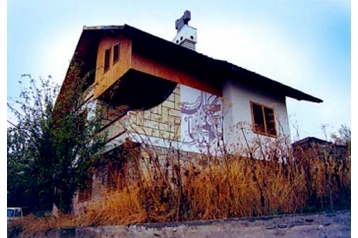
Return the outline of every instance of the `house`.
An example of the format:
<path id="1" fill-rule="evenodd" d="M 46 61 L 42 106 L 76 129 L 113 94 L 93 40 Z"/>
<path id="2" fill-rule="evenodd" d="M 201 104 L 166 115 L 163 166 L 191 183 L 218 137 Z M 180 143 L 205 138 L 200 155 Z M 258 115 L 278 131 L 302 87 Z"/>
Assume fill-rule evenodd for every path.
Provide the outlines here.
<path id="1" fill-rule="evenodd" d="M 307 137 L 293 143 L 292 146 L 294 155 L 298 157 L 307 156 L 311 158 L 318 158 L 322 160 L 327 160 L 331 158 L 338 159 L 347 158 L 350 154 L 350 149 L 348 143 L 343 144 L 341 143 L 335 143 L 324 140 L 314 137 Z"/>
<path id="2" fill-rule="evenodd" d="M 95 26 L 93 27 L 85 26 L 79 39 L 71 64 L 82 65 L 79 74 L 94 72 L 88 76 L 87 101 L 106 109 L 103 130 L 108 133 L 108 154 L 128 141 L 143 145 L 149 144 L 156 148 L 156 153 L 160 156 L 166 148 L 175 148 L 184 153 L 201 153 L 213 155 L 220 155 L 226 151 L 230 153 L 242 152 L 254 154 L 256 146 L 250 146 L 259 139 L 267 140 L 288 139 L 290 134 L 286 103 L 286 97 L 318 103 L 323 100 L 228 62 L 212 58 L 194 50 L 197 40 L 197 30 L 189 25 L 190 12 L 186 11 L 182 17 L 175 22 L 177 34 L 171 42 L 145 32 L 128 25 Z M 65 76 L 64 85 L 74 77 L 69 73 Z M 138 151 L 140 156 L 146 156 L 146 151 Z M 86 200 L 90 196 L 82 196 L 80 200 Z M 101 181 L 110 181 L 108 176 Z"/>

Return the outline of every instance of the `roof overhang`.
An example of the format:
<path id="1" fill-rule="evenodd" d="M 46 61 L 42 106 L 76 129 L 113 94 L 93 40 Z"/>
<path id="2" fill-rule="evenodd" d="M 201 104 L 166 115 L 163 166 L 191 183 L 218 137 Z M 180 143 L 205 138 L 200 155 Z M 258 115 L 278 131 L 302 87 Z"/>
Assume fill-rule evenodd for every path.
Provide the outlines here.
<path id="1" fill-rule="evenodd" d="M 106 36 L 113 36 L 121 34 L 132 40 L 132 46 L 134 50 L 144 55 L 188 73 L 204 79 L 214 87 L 221 89 L 226 79 L 233 79 L 249 85 L 277 95 L 290 97 L 298 100 L 302 100 L 319 103 L 324 101 L 323 100 L 268 78 L 225 61 L 214 59 L 176 44 L 127 25 L 115 26 L 93 26 L 92 27 L 84 26 L 83 30 L 76 48 L 63 84 L 61 90 L 65 90 L 66 85 L 73 78 L 70 68 L 74 65 L 81 65 L 80 73 L 88 72 L 95 69 L 96 65 L 96 61 L 97 49 L 100 39 Z M 94 76 L 88 77 L 89 84 L 94 83 Z"/>

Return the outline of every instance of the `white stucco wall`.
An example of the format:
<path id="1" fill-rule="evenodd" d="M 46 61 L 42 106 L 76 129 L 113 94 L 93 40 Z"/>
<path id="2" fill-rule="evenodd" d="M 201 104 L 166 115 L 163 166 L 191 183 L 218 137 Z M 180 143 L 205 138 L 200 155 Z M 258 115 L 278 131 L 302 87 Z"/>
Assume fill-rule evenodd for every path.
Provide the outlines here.
<path id="1" fill-rule="evenodd" d="M 125 133 L 112 140 L 109 144 L 121 144 L 127 136 L 138 142 L 163 147 L 172 147 L 186 151 L 215 155 L 222 154 L 224 146 L 227 152 L 233 153 L 237 152 L 242 153 L 260 149 L 260 154 L 264 154 L 268 151 L 263 147 L 270 142 L 276 142 L 282 138 L 289 139 L 290 133 L 285 98 L 272 95 L 268 92 L 264 92 L 234 80 L 229 80 L 224 84 L 223 91 L 223 97 L 219 97 L 206 92 L 189 87 L 184 85 L 180 85 L 180 119 L 180 135 L 179 140 L 174 140 L 159 136 L 149 134 L 145 135 L 139 135 L 135 133 Z M 252 118 L 250 102 L 258 103 L 274 109 L 277 137 L 270 137 L 254 133 L 252 129 Z M 127 120 L 128 115 L 121 119 L 125 123 Z M 288 141 L 281 141 L 284 143 Z M 259 146 L 258 141 L 261 143 Z"/>
<path id="2" fill-rule="evenodd" d="M 248 151 L 248 147 L 253 146 L 254 141 L 260 140 L 265 142 L 283 138 L 289 138 L 290 133 L 285 97 L 278 97 L 233 80 L 229 80 L 224 84 L 223 91 L 223 118 L 224 142 L 229 152 L 236 152 Z M 274 113 L 278 137 L 274 138 L 257 134 L 253 132 L 252 127 L 251 109 L 250 102 L 258 103 L 274 109 Z"/>
<path id="3" fill-rule="evenodd" d="M 160 147 L 169 148 L 169 147 L 185 151 L 192 152 L 215 155 L 221 155 L 223 152 L 223 137 L 222 114 L 222 98 L 212 94 L 184 85 L 180 85 L 179 104 L 179 112 L 180 120 L 179 135 L 178 139 L 168 138 L 162 136 L 163 130 L 159 130 L 158 136 L 151 133 L 140 133 L 144 130 L 129 131 L 111 140 L 111 141 L 108 145 L 120 144 L 126 137 L 128 137 L 137 142 Z M 121 119 L 127 129 L 134 125 L 130 121 L 130 116 L 127 115 Z M 173 122 L 173 117 L 169 115 L 167 124 Z M 163 102 L 161 112 L 163 113 L 166 102 Z M 147 117 L 148 122 L 153 122 L 148 115 Z M 141 127 L 146 126 L 142 122 L 139 126 Z"/>
<path id="4" fill-rule="evenodd" d="M 222 113 L 222 98 L 212 94 L 205 92 L 183 85 L 181 85 L 180 92 L 181 127 L 180 125 L 181 133 L 181 150 L 214 155 L 222 154 L 223 140 Z"/>

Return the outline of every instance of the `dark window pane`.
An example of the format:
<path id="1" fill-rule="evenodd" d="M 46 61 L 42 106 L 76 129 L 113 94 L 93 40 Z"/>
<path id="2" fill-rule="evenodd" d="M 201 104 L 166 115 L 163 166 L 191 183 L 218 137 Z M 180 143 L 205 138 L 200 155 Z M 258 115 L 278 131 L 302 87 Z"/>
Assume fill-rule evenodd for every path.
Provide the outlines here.
<path id="1" fill-rule="evenodd" d="M 109 164 L 108 166 L 107 179 L 107 187 L 111 190 L 115 190 L 116 180 L 117 182 L 118 173 L 117 169 L 113 164 Z"/>
<path id="2" fill-rule="evenodd" d="M 77 115 L 75 115 L 75 119 L 78 131 L 78 133 L 83 133 L 81 132 L 85 129 L 87 118 L 88 110 L 86 109 L 82 111 Z"/>
<path id="3" fill-rule="evenodd" d="M 104 65 L 104 69 L 105 73 L 109 68 L 110 64 L 110 48 L 105 51 Z"/>
<path id="4" fill-rule="evenodd" d="M 273 109 L 267 108 L 265 107 L 264 109 L 266 122 L 267 134 L 271 135 L 276 136 L 276 132 L 275 123 L 274 113 Z"/>
<path id="5" fill-rule="evenodd" d="M 124 177 L 123 179 L 124 174 L 123 167 L 122 163 L 112 163 L 108 165 L 107 184 L 107 188 L 111 190 L 115 190 L 122 189 L 124 186 Z"/>
<path id="6" fill-rule="evenodd" d="M 119 44 L 115 44 L 117 45 L 114 45 L 113 56 L 113 64 L 117 62 L 119 58 Z"/>
<path id="7" fill-rule="evenodd" d="M 262 106 L 255 104 L 252 105 L 252 106 L 254 118 L 254 127 L 256 132 L 265 133 L 264 119 L 262 110 Z"/>
<path id="8" fill-rule="evenodd" d="M 78 197 L 78 201 L 81 202 L 86 201 L 91 199 L 92 193 L 92 177 L 91 175 L 87 182 L 84 188 L 81 188 L 79 191 Z"/>

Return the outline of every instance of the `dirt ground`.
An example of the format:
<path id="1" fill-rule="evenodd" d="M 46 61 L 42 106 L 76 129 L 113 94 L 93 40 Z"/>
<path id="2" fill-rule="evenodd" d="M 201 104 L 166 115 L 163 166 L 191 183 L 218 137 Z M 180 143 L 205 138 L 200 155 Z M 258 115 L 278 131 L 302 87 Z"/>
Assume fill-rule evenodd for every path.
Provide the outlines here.
<path id="1" fill-rule="evenodd" d="M 250 218 L 236 218 L 208 221 L 179 222 L 146 224 L 125 226 L 89 227 L 68 229 L 47 231 L 46 233 L 37 234 L 37 237 L 95 237 L 122 237 L 126 238 L 149 237 L 198 238 L 202 237 L 219 238 L 241 237 L 250 238 L 291 237 L 303 238 L 307 237 L 312 238 L 336 238 L 351 237 L 351 211 L 340 211 L 342 212 L 301 215 L 288 215 Z"/>

